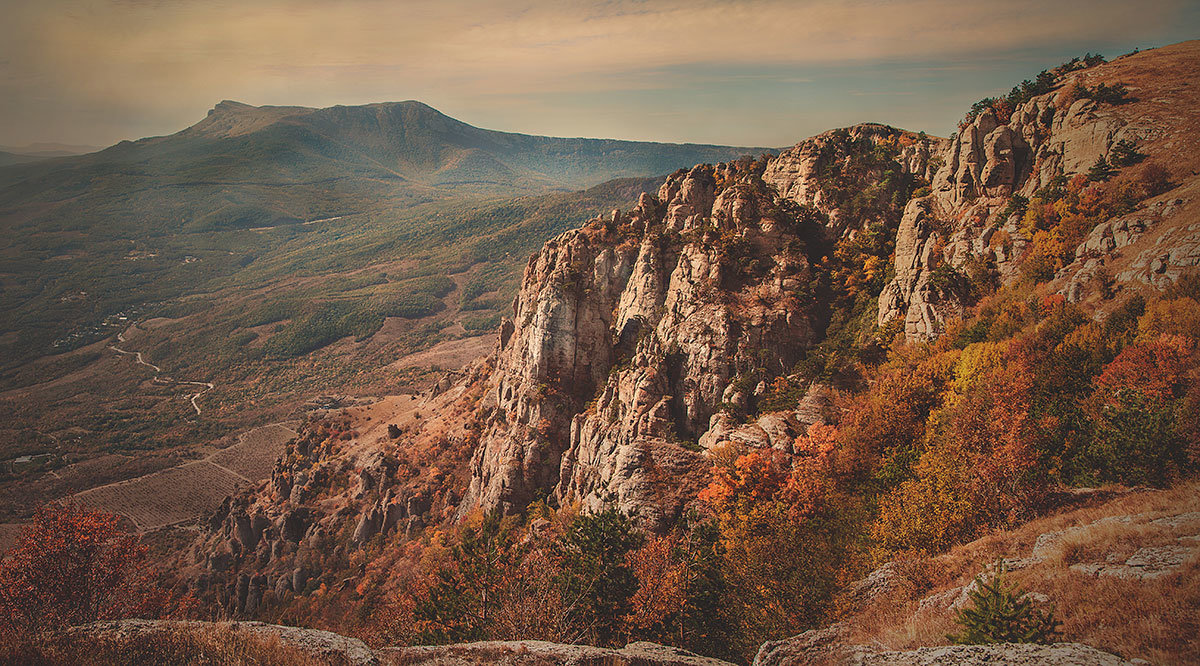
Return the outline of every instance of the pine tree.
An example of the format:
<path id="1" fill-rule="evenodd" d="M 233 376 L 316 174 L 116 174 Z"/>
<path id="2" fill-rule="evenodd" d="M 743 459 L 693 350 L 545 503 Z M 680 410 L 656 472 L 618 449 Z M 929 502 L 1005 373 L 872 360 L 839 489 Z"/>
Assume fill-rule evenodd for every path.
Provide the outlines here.
<path id="1" fill-rule="evenodd" d="M 1113 174 L 1114 170 L 1109 164 L 1105 157 L 1101 156 L 1089 170 L 1088 175 L 1088 180 L 1093 182 L 1104 181 L 1110 178 Z"/>
<path id="2" fill-rule="evenodd" d="M 1138 163 L 1145 158 L 1145 155 L 1137 151 L 1134 143 L 1126 139 L 1122 139 L 1113 145 L 1110 153 L 1111 157 L 1110 164 L 1116 167 L 1123 167 Z"/>
<path id="3" fill-rule="evenodd" d="M 1005 572 L 1002 565 L 995 575 L 987 579 L 981 575 L 975 579 L 976 587 L 969 595 L 973 607 L 958 611 L 957 623 L 963 628 L 960 633 L 946 636 L 956 644 L 1021 643 L 1049 643 L 1057 633 L 1058 621 L 1054 618 L 1053 609 L 1045 611 L 1037 608 L 1018 585 L 1009 583 L 1004 576 Z"/>
<path id="4" fill-rule="evenodd" d="M 613 643 L 618 638 L 621 620 L 630 610 L 630 601 L 638 588 L 638 580 L 628 561 L 628 555 L 643 544 L 644 536 L 636 530 L 631 519 L 614 508 L 609 507 L 598 513 L 581 515 L 576 518 L 556 546 L 563 569 L 562 584 L 570 598 L 580 598 L 580 619 L 591 631 L 590 639 L 601 645 Z"/>

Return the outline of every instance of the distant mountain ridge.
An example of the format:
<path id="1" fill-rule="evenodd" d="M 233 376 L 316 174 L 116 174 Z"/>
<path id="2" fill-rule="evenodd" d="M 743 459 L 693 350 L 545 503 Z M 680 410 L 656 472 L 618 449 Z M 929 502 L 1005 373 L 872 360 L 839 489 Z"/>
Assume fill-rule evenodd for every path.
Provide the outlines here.
<path id="1" fill-rule="evenodd" d="M 448 198 L 514 196 L 583 189 L 615 178 L 660 175 L 697 163 L 716 163 L 767 149 L 534 136 L 475 128 L 416 101 L 322 108 L 253 106 L 226 100 L 216 105 L 203 120 L 175 134 L 122 142 L 95 153 L 18 165 L 0 166 L 0 217 L 27 222 L 29 228 L 45 232 L 47 223 L 64 230 L 120 229 L 132 217 L 141 220 L 133 232 L 189 230 L 250 228 L 316 219 L 381 205 L 406 206 Z M 36 210 L 30 217 L 20 212 Z"/>
<path id="2" fill-rule="evenodd" d="M 149 143 L 185 138 L 232 139 L 259 134 L 304 140 L 319 137 L 373 163 L 384 172 L 436 185 L 485 180 L 500 182 L 526 180 L 567 189 L 586 187 L 618 177 L 662 174 L 697 162 L 718 161 L 766 149 L 697 144 L 678 144 L 605 139 L 548 137 L 481 129 L 450 117 L 419 101 L 409 101 L 317 108 L 283 106 L 254 106 L 227 100 L 216 105 L 202 121 L 172 136 L 145 140 Z"/>
<path id="3" fill-rule="evenodd" d="M 415 101 L 332 108 L 258 107 L 227 100 L 216 105 L 202 120 L 174 134 L 122 142 L 90 154 L 31 160 L 0 155 L 0 273 L 14 276 L 1 300 L 0 332 L 16 331 L 20 340 L 0 348 L 10 360 L 51 351 L 92 339 L 105 319 L 143 302 L 158 302 L 178 297 L 206 281 L 227 279 L 254 263 L 255 274 L 279 277 L 332 259 L 311 249 L 321 243 L 372 236 L 374 245 L 339 254 L 339 261 L 350 255 L 379 260 L 422 233 L 426 245 L 409 245 L 402 258 L 432 250 L 447 262 L 457 252 L 501 261 L 509 250 L 530 251 L 549 236 L 592 215 L 600 201 L 623 203 L 619 185 L 580 199 L 579 218 L 543 225 L 538 199 L 596 187 L 629 177 L 636 180 L 663 175 L 698 162 L 723 162 L 762 149 L 535 136 L 479 129 Z M 452 251 L 445 245 L 497 232 L 500 222 L 521 230 L 528 223 L 546 227 L 528 240 L 508 237 L 498 255 L 473 245 Z M 292 238 L 322 229 L 307 223 L 336 221 L 330 237 Z M 503 205 L 517 196 L 528 200 Z"/>
<path id="4" fill-rule="evenodd" d="M 73 156 L 98 151 L 100 147 L 84 145 L 74 145 L 55 143 L 40 142 L 21 146 L 0 145 L 0 167 L 34 162 L 52 158 Z"/>

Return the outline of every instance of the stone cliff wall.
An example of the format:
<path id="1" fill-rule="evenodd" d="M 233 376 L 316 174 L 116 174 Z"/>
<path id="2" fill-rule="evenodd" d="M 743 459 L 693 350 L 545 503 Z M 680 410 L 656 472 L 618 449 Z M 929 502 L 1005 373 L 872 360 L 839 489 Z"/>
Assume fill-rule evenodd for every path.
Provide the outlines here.
<path id="1" fill-rule="evenodd" d="M 813 137 L 767 161 L 700 166 L 671 175 L 656 195 L 643 194 L 635 209 L 557 236 L 529 261 L 511 322 L 504 323 L 501 347 L 490 385 L 497 406 L 472 463 L 472 481 L 459 515 L 477 506 L 514 510 L 543 494 L 593 511 L 609 501 L 651 527 L 666 527 L 706 481 L 702 450 L 730 440 L 791 451 L 791 441 L 820 416 L 827 400 L 819 389 L 801 412 L 743 425 L 732 422 L 722 408 L 747 403 L 747 390 L 735 380 L 757 370 L 769 376 L 787 373 L 819 337 L 823 326 L 808 288 L 814 281 L 813 253 L 818 246 L 864 228 L 868 220 L 845 219 L 822 185 L 821 174 L 836 171 L 856 147 L 908 137 L 895 168 L 919 176 L 932 175 L 929 158 L 941 143 L 879 125 L 862 125 Z"/>

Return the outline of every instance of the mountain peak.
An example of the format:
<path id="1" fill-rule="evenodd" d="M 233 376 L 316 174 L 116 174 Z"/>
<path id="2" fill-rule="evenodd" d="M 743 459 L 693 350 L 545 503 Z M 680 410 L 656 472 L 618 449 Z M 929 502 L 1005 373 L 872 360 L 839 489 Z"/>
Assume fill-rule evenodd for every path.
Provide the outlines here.
<path id="1" fill-rule="evenodd" d="M 181 134 L 211 138 L 228 138 L 252 133 L 274 123 L 283 118 L 308 113 L 314 110 L 308 107 L 292 106 L 255 106 L 231 100 L 223 100 L 210 109 L 202 121 L 184 130 Z"/>
<path id="2" fill-rule="evenodd" d="M 238 111 L 255 108 L 248 104 L 232 100 L 222 100 L 216 104 L 213 108 L 209 110 L 207 115 L 210 116 L 216 113 Z"/>

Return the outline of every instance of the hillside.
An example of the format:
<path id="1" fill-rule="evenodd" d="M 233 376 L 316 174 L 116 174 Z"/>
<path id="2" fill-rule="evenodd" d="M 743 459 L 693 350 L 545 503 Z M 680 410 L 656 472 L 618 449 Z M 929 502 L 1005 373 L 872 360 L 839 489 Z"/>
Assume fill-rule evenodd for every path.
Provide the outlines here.
<path id="1" fill-rule="evenodd" d="M 495 351 L 463 371 L 446 377 L 413 412 L 353 408 L 311 417 L 277 465 L 269 484 L 234 497 L 216 513 L 180 563 L 201 594 L 234 614 L 342 628 L 377 640 L 450 642 L 492 637 L 617 644 L 634 636 L 729 659 L 750 659 L 761 645 L 837 617 L 840 586 L 886 561 L 926 557 L 994 531 L 1019 526 L 1070 504 L 1074 487 L 1183 483 L 1195 470 L 1199 280 L 1190 211 L 1198 180 L 1179 151 L 1194 143 L 1192 85 L 1166 81 L 1197 76 L 1193 42 L 1099 63 L 1067 63 L 969 112 L 959 132 L 947 140 L 868 123 L 811 137 L 773 157 L 680 169 L 634 205 L 551 239 L 527 264 L 511 320 L 502 322 Z M 590 605 L 554 616 L 559 602 L 554 581 L 628 576 L 624 610 Z M 1147 274 L 1109 272 L 1107 280 L 1068 280 L 1077 266 L 1122 266 L 1142 233 L 1172 239 L 1159 242 L 1159 264 Z M 503 553 L 493 579 L 466 576 L 486 553 Z M 602 574 L 585 564 L 587 548 L 605 549 Z M 1131 653 L 1133 643 L 1105 639 L 1100 646 Z M 1068 637 L 1096 645 L 1098 638 L 1070 628 Z M 1190 643 L 1163 647 L 1168 655 L 1188 655 Z M 1123 240 L 1090 246 L 1089 235 Z M 522 589 L 558 600 L 533 602 Z"/>
<path id="2" fill-rule="evenodd" d="M 0 170 L 0 210 L 4 211 L 7 229 L 40 232 L 84 231 L 102 238 L 131 232 L 166 233 L 235 229 L 301 222 L 371 209 L 371 204 L 410 204 L 456 196 L 509 196 L 581 189 L 620 177 L 657 175 L 699 162 L 724 160 L 764 149 L 529 136 L 474 128 L 416 101 L 318 109 L 299 107 L 255 107 L 225 100 L 214 107 L 203 120 L 175 134 L 124 142 L 95 153 L 59 159 L 38 165 Z"/>
<path id="3" fill-rule="evenodd" d="M 321 109 L 258 107 L 223 101 L 200 123 L 173 135 L 123 143 L 95 153 L 0 168 L 0 225 L 7 241 L 0 250 L 0 273 L 5 275 L 3 328 L 8 362 L 79 345 L 65 336 L 102 323 L 105 317 L 134 306 L 193 293 L 279 247 L 280 232 L 261 239 L 259 231 L 278 229 L 306 233 L 306 223 L 350 217 L 424 221 L 440 212 L 439 205 L 581 189 L 623 176 L 656 176 L 699 162 L 732 158 L 756 149 L 538 137 L 483 130 L 458 122 L 418 102 Z M 170 267 L 160 265 L 166 258 L 127 267 L 131 255 L 144 260 L 170 252 Z M 218 265 L 179 267 L 188 256 Z M 46 337 L 60 344 L 46 349 Z"/>
<path id="4" fill-rule="evenodd" d="M 51 341 L 36 328 L 8 337 L 59 352 L 30 362 L 11 356 L 0 403 L 7 424 L 0 431 L 0 460 L 51 454 L 45 463 L 10 475 L 7 464 L 0 471 L 0 506 L 6 518 L 26 516 L 38 502 L 208 457 L 213 448 L 232 445 L 240 429 L 294 419 L 297 410 L 314 397 L 352 393 L 379 395 L 424 386 L 430 379 L 430 364 L 457 367 L 442 360 L 393 367 L 393 361 L 440 343 L 476 345 L 508 309 L 524 255 L 554 234 L 597 213 L 630 203 L 653 179 L 616 180 L 579 193 L 560 193 L 506 200 L 441 202 L 396 212 L 394 218 L 376 214 L 308 224 L 297 232 L 283 227 L 209 239 L 232 243 L 239 253 L 209 247 L 188 255 L 172 241 L 160 239 L 138 251 L 117 245 L 121 255 L 94 279 L 84 274 L 76 292 L 54 299 L 43 296 L 29 305 L 31 326 L 62 326 L 60 318 L 94 313 L 89 297 L 110 298 L 123 309 Z M 214 384 L 193 401 L 197 386 L 189 381 Z M 135 360 L 136 351 L 159 372 Z"/>
<path id="5" fill-rule="evenodd" d="M 198 124 L 171 135 L 124 143 L 87 155 L 50 157 L 0 170 L 0 281 L 0 415 L 0 461 L 50 454 L 50 463 L 0 483 L 1 515 L 27 515 L 32 497 L 53 497 L 206 456 L 204 449 L 239 427 L 279 421 L 316 393 L 395 390 L 427 368 L 396 372 L 385 367 L 396 358 L 440 343 L 477 336 L 499 320 L 514 292 L 521 258 L 551 236 L 598 213 L 631 203 L 653 178 L 684 165 L 739 156 L 739 148 L 528 136 L 473 128 L 416 101 L 323 109 L 267 107 L 221 102 Z M 160 377 L 109 349 L 120 335 L 162 371 Z M 194 404 L 188 381 L 214 385 Z"/>

